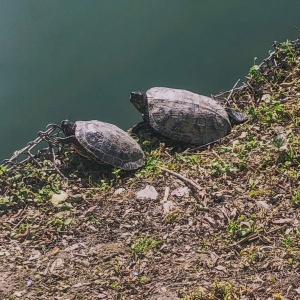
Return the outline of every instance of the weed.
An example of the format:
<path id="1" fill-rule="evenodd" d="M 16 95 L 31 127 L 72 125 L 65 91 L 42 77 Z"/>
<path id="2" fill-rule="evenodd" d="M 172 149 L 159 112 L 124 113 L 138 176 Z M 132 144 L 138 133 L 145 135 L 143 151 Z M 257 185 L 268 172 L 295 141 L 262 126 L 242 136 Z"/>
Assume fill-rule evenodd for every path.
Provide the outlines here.
<path id="1" fill-rule="evenodd" d="M 204 290 L 200 287 L 194 287 L 192 291 L 188 292 L 189 293 L 182 291 L 181 293 L 183 294 L 180 300 L 202 300 L 206 299 Z"/>
<path id="2" fill-rule="evenodd" d="M 64 229 L 64 227 L 69 225 L 74 221 L 73 218 L 69 217 L 70 215 L 70 211 L 62 211 L 60 212 L 59 212 L 50 217 L 47 222 L 47 225 L 52 225 L 56 227 L 58 231 L 60 231 Z"/>
<path id="3" fill-rule="evenodd" d="M 277 149 L 278 150 L 286 149 L 287 143 L 287 141 L 284 135 L 280 134 L 281 135 L 277 135 L 273 140 L 273 144 Z"/>
<path id="4" fill-rule="evenodd" d="M 6 197 L 1 197 L 0 200 L 0 211 L 6 211 L 12 206 L 13 200 L 12 202 L 12 197 L 4 196 Z"/>
<path id="5" fill-rule="evenodd" d="M 175 222 L 181 219 L 180 215 L 175 211 L 176 212 L 172 212 L 172 211 L 166 215 L 164 219 L 166 223 L 170 223 L 170 224 Z"/>
<path id="6" fill-rule="evenodd" d="M 104 192 L 108 191 L 112 186 L 112 181 L 104 180 L 106 179 L 101 179 L 99 184 L 96 187 L 97 190 Z"/>
<path id="7" fill-rule="evenodd" d="M 230 235 L 231 239 L 235 239 L 239 238 L 244 237 L 249 234 L 253 232 L 254 232 L 254 222 L 253 220 L 245 221 L 245 216 L 241 215 L 237 220 L 231 220 L 228 225 L 226 229 L 226 231 L 230 233 Z"/>
<path id="8" fill-rule="evenodd" d="M 215 281 L 214 286 L 213 296 L 212 299 L 219 300 L 219 299 L 230 300 L 236 300 L 240 299 L 237 288 L 231 283 L 229 282 L 221 283 L 217 281 Z"/>
<path id="9" fill-rule="evenodd" d="M 224 161 L 217 158 L 213 159 L 210 165 L 211 165 L 211 172 L 214 177 L 219 177 L 224 174 L 227 174 L 233 171 L 233 169 L 232 165 L 228 162 L 224 162 Z"/>
<path id="10" fill-rule="evenodd" d="M 292 193 L 291 202 L 292 206 L 296 208 L 300 207 L 300 185 L 294 193 L 293 195 Z"/>
<path id="11" fill-rule="evenodd" d="M 286 300 L 286 298 L 279 293 L 275 293 L 274 295 L 273 293 L 274 300 Z"/>
<path id="12" fill-rule="evenodd" d="M 119 283 L 116 281 L 115 281 L 109 286 L 113 289 L 117 289 L 119 287 Z"/>
<path id="13" fill-rule="evenodd" d="M 156 241 L 149 237 L 141 237 L 143 238 L 139 238 L 136 242 L 131 245 L 131 249 L 135 257 L 136 257 L 147 254 L 148 251 L 153 248 L 162 243 L 162 240 L 158 240 Z"/>
<path id="14" fill-rule="evenodd" d="M 99 228 L 103 226 L 103 225 L 100 219 L 93 214 L 91 214 L 87 216 L 86 219 L 87 222 L 91 222 L 91 223 Z"/>
<path id="15" fill-rule="evenodd" d="M 0 165 L 0 176 L 4 174 L 5 174 L 5 173 L 7 170 L 7 166 L 6 165 L 2 165 L 1 167 Z"/>
<path id="16" fill-rule="evenodd" d="M 261 73 L 259 65 L 256 65 L 255 63 L 257 58 L 255 56 L 254 60 L 254 64 L 250 69 L 248 75 L 257 83 L 261 83 L 265 82 L 266 79 L 265 78 Z"/>
<path id="17" fill-rule="evenodd" d="M 116 258 L 113 260 L 114 270 L 116 274 L 119 274 L 123 267 L 123 265 L 118 258 Z"/>
<path id="18" fill-rule="evenodd" d="M 286 56 L 288 61 L 290 62 L 294 62 L 296 59 L 297 55 L 297 51 L 293 46 L 292 48 L 292 44 L 288 40 L 285 42 L 281 43 L 280 47 L 283 52 Z"/>
<path id="19" fill-rule="evenodd" d="M 283 238 L 283 243 L 286 248 L 290 248 L 292 246 L 293 242 L 294 241 L 290 238 L 285 238 L 284 240 Z"/>
<path id="20" fill-rule="evenodd" d="M 185 292 L 181 292 L 185 294 L 184 296 L 179 299 L 181 300 L 203 300 L 207 299 L 212 300 L 236 300 L 240 299 L 240 295 L 237 288 L 230 282 L 221 282 L 215 281 L 213 287 L 206 290 L 200 287 L 197 287 L 188 293 Z"/>

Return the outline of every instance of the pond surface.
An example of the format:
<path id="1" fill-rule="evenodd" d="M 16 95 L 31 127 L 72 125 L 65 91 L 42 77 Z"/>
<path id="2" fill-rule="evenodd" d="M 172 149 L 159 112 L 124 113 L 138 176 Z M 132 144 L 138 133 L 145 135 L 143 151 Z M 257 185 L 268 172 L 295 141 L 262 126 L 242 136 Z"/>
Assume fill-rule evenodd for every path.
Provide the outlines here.
<path id="1" fill-rule="evenodd" d="M 142 118 L 129 101 L 129 95 L 132 90 L 146 90 L 154 86 L 163 86 L 186 89 L 205 95 L 215 94 L 222 90 L 229 90 L 238 79 L 243 79 L 253 64 L 254 57 L 258 57 L 257 64 L 267 56 L 273 41 L 285 41 L 300 38 L 300 33 L 293 26 L 300 27 L 300 0 L 285 0 L 245 1 L 235 0 L 225 1 L 217 0 L 85 0 L 26 0 L 22 1 L 0 0 L 0 105 L 1 109 L 0 128 L 0 161 L 11 156 L 14 151 L 19 149 L 35 138 L 37 131 L 44 130 L 47 123 L 60 123 L 62 119 L 79 120 L 96 119 L 113 123 L 126 130 Z"/>

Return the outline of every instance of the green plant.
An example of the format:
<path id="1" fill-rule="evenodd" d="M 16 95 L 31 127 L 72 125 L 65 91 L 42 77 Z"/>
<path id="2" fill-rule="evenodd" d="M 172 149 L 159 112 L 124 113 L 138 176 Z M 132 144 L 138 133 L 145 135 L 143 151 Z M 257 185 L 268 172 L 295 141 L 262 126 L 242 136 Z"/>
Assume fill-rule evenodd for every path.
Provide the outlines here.
<path id="1" fill-rule="evenodd" d="M 216 281 L 214 283 L 214 287 L 213 294 L 211 299 L 220 300 L 236 300 L 240 299 L 239 292 L 238 294 L 238 289 L 230 282 L 226 282 L 224 283 Z"/>
<path id="2" fill-rule="evenodd" d="M 100 218 L 94 215 L 94 214 L 90 214 L 85 218 L 87 222 L 91 222 L 94 225 L 100 228 L 100 227 L 104 226 L 103 225 Z"/>
<path id="3" fill-rule="evenodd" d="M 291 238 L 287 237 L 288 238 L 283 239 L 283 243 L 287 249 L 288 248 L 291 247 L 293 243 L 293 240 Z"/>
<path id="4" fill-rule="evenodd" d="M 269 125 L 277 122 L 281 122 L 284 115 L 286 111 L 284 106 L 281 102 L 277 101 L 272 101 L 274 102 L 270 102 L 270 105 L 263 105 L 261 111 L 264 119 Z"/>
<path id="5" fill-rule="evenodd" d="M 261 73 L 259 65 L 256 65 L 256 61 L 257 57 L 255 57 L 254 60 L 254 64 L 250 69 L 248 75 L 257 83 L 261 83 L 265 82 L 265 78 Z"/>
<path id="6" fill-rule="evenodd" d="M 245 216 L 241 215 L 237 220 L 231 220 L 228 225 L 226 229 L 226 231 L 230 233 L 230 235 L 231 239 L 235 239 L 239 238 L 244 237 L 249 234 L 255 231 L 254 228 L 254 221 L 252 220 L 247 221 L 245 220 Z"/>
<path id="7" fill-rule="evenodd" d="M 0 211 L 7 211 L 11 205 L 12 203 L 12 198 L 7 196 L 3 197 L 1 197 L 0 200 Z"/>
<path id="8" fill-rule="evenodd" d="M 5 174 L 5 173 L 7 170 L 7 166 L 5 165 L 1 165 L 0 168 L 0 176 L 4 174 Z"/>
<path id="9" fill-rule="evenodd" d="M 109 286 L 113 289 L 117 289 L 119 287 L 119 283 L 116 281 L 115 281 Z"/>
<path id="10" fill-rule="evenodd" d="M 290 62 L 294 62 L 296 60 L 297 56 L 297 50 L 292 46 L 291 42 L 287 40 L 287 41 L 280 44 L 280 49 L 286 56 L 288 61 Z"/>
<path id="11" fill-rule="evenodd" d="M 300 207 L 300 185 L 293 194 L 292 192 L 291 201 L 291 203 L 293 207 L 297 208 Z"/>
<path id="12" fill-rule="evenodd" d="M 74 220 L 72 217 L 68 217 L 70 216 L 70 211 L 62 211 L 55 214 L 48 219 L 47 224 L 52 225 L 54 225 L 57 229 L 59 231 L 63 230 L 65 226 L 67 226 L 71 224 Z"/>
<path id="13" fill-rule="evenodd" d="M 156 241 L 149 237 L 143 237 L 141 238 L 140 238 L 134 243 L 130 247 L 134 255 L 135 256 L 139 256 L 147 254 L 148 251 L 153 248 L 162 243 L 162 240 L 158 240 Z"/>
<path id="14" fill-rule="evenodd" d="M 112 181 L 104 180 L 106 179 L 101 179 L 99 184 L 96 186 L 97 190 L 104 192 L 108 191 L 111 187 L 112 185 Z"/>
<path id="15" fill-rule="evenodd" d="M 210 166 L 211 164 L 211 172 L 213 176 L 218 177 L 219 177 L 224 174 L 227 174 L 233 171 L 233 169 L 232 165 L 228 162 L 224 162 L 223 160 L 216 158 L 212 160 Z"/>

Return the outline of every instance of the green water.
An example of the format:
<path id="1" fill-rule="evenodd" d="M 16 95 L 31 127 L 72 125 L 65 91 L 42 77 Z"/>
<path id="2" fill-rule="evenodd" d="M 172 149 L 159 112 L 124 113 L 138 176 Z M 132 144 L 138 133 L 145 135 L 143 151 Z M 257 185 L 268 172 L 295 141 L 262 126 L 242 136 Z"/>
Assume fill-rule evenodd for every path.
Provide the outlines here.
<path id="1" fill-rule="evenodd" d="M 132 90 L 146 90 L 154 86 L 163 86 L 187 89 L 201 94 L 208 95 L 224 90 L 230 89 L 239 78 L 243 79 L 252 65 L 254 56 L 258 57 L 257 63 L 265 58 L 274 40 L 281 41 L 300 38 L 300 33 L 293 26 L 300 26 L 300 0 L 263 0 L 226 0 L 84 0 L 0 0 L 0 105 L 1 109 L 0 128 L 0 160 L 10 157 L 14 151 L 21 148 L 35 138 L 37 132 L 44 129 L 48 123 L 60 123 L 61 119 L 80 120 L 96 119 L 113 123 L 126 130 L 141 118 L 129 101 L 129 95 Z"/>

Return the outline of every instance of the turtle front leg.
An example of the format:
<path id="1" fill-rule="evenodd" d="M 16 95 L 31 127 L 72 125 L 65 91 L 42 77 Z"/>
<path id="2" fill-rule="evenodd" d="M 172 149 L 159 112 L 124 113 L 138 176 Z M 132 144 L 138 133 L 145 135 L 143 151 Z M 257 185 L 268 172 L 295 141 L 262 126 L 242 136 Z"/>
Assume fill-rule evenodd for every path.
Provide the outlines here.
<path id="1" fill-rule="evenodd" d="M 63 138 L 59 137 L 55 139 L 56 144 L 57 143 L 64 144 L 75 144 L 75 146 L 78 142 L 75 136 L 76 135 L 70 135 L 72 136 L 68 136 Z"/>
<path id="2" fill-rule="evenodd" d="M 132 133 L 137 134 L 139 133 L 139 131 L 147 129 L 150 129 L 150 126 L 144 121 L 142 121 L 138 123 L 133 126 L 131 130 Z"/>

